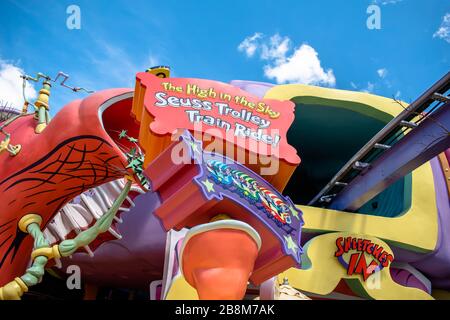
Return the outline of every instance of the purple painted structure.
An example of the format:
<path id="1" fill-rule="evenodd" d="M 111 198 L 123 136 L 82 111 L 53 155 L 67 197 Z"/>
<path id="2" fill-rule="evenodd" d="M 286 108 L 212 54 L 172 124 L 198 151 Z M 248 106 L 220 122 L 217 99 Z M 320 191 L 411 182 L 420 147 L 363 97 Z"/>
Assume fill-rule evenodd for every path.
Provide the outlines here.
<path id="1" fill-rule="evenodd" d="M 422 290 L 431 294 L 430 290 L 427 287 L 423 282 L 410 272 L 408 270 L 391 267 L 390 269 L 390 273 L 393 280 L 397 283 L 406 287 L 410 287 L 415 288 Z"/>
<path id="2" fill-rule="evenodd" d="M 392 184 L 424 163 L 446 150 L 450 145 L 450 137 L 444 128 L 450 128 L 450 103 L 447 103 L 434 113 L 431 118 L 426 118 L 419 126 L 410 132 L 396 144 L 386 151 L 377 159 L 371 163 L 369 168 L 364 171 L 348 184 L 333 200 L 329 208 L 336 210 L 344 210 L 353 211 L 357 210 L 374 197 Z"/>
<path id="3" fill-rule="evenodd" d="M 450 270 L 448 267 L 450 263 L 450 201 L 445 180 L 445 177 L 438 159 L 436 157 L 430 161 L 433 169 L 434 180 L 436 192 L 436 202 L 438 210 L 439 227 L 438 234 L 438 240 L 436 248 L 434 252 L 424 256 L 423 258 L 412 264 L 418 269 L 428 276 L 436 288 L 450 289 Z"/>
<path id="4" fill-rule="evenodd" d="M 253 81 L 237 80 L 231 80 L 230 84 L 257 96 L 261 98 L 263 98 L 267 91 L 274 86 L 274 84 L 262 82 Z"/>

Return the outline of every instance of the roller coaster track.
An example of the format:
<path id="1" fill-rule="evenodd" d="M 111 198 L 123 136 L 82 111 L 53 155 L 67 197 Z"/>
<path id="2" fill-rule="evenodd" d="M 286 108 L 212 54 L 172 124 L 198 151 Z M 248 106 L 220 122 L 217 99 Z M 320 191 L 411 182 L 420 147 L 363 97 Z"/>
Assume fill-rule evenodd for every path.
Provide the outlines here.
<path id="1" fill-rule="evenodd" d="M 404 109 L 398 116 L 393 119 L 356 153 L 338 172 L 331 180 L 308 204 L 339 210 L 356 211 L 364 204 L 397 180 L 440 153 L 450 147 L 450 100 L 449 96 L 450 84 L 450 71 L 418 98 Z"/>

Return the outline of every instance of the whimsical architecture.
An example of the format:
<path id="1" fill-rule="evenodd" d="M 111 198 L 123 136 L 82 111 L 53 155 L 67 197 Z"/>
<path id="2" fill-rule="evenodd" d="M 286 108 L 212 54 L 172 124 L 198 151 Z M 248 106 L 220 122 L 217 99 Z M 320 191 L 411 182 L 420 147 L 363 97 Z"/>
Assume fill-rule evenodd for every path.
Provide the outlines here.
<path id="1" fill-rule="evenodd" d="M 37 77 L 24 76 L 23 81 L 42 81 L 42 88 L 35 103 L 25 101 L 22 113 L 3 106 L 0 116 L 0 300 L 29 299 L 41 295 L 73 298 L 74 292 L 66 287 L 76 271 L 83 285 L 76 298 L 93 299 L 279 299 L 450 299 L 450 176 L 450 72 L 411 104 L 370 94 L 295 84 L 282 85 L 236 80 L 228 84 L 212 80 L 170 77 L 170 67 L 158 66 L 136 74 L 136 88 L 117 88 L 96 92 L 66 105 L 51 119 L 51 90 L 56 90 L 55 82 L 62 78 L 61 84 L 75 92 L 89 90 L 65 85 L 68 76 L 61 72 L 55 79 L 40 73 Z"/>

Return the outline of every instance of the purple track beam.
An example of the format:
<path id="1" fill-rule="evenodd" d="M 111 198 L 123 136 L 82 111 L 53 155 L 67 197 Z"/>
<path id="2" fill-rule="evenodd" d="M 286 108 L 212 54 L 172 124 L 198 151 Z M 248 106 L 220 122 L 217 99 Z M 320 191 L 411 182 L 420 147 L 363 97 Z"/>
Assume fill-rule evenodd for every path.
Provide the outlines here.
<path id="1" fill-rule="evenodd" d="M 424 163 L 450 147 L 450 103 L 446 103 L 398 142 L 377 159 L 364 171 L 344 188 L 332 201 L 330 208 L 336 210 L 355 211 L 392 184 Z"/>

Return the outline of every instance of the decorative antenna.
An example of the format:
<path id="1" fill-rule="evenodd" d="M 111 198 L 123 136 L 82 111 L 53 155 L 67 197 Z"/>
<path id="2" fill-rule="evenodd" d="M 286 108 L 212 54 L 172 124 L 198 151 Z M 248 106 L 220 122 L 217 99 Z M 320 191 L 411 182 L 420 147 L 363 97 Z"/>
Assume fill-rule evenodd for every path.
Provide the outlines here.
<path id="1" fill-rule="evenodd" d="M 40 79 L 43 79 L 42 83 L 42 87 L 39 92 L 39 94 L 34 104 L 35 112 L 35 118 L 39 121 L 35 129 L 35 133 L 39 134 L 44 130 L 51 120 L 51 117 L 49 111 L 50 108 L 49 103 L 50 92 L 51 86 L 51 82 L 56 82 L 60 78 L 62 78 L 60 85 L 73 91 L 74 92 L 84 91 L 87 93 L 93 93 L 94 91 L 85 88 L 79 87 L 72 87 L 65 84 L 66 80 L 70 77 L 68 75 L 60 71 L 54 79 L 49 76 L 39 72 L 35 78 L 31 76 L 27 75 L 20 75 L 23 80 L 23 90 L 24 104 L 22 112 L 23 114 L 27 113 L 30 103 L 27 99 L 25 94 L 26 82 L 28 80 L 36 82 L 40 82 Z"/>
<path id="2" fill-rule="evenodd" d="M 65 82 L 69 77 L 70 76 L 60 71 L 57 75 L 54 80 L 51 81 L 56 82 L 60 77 L 64 79 L 60 82 L 61 87 L 62 86 L 68 88 L 75 92 L 84 91 L 87 93 L 93 93 L 94 91 L 81 87 L 71 87 L 65 84 Z"/>

